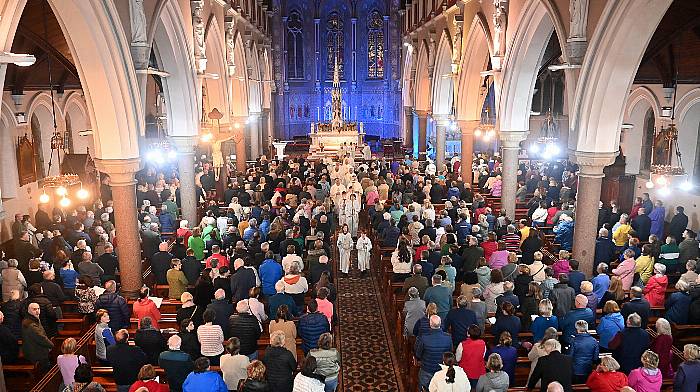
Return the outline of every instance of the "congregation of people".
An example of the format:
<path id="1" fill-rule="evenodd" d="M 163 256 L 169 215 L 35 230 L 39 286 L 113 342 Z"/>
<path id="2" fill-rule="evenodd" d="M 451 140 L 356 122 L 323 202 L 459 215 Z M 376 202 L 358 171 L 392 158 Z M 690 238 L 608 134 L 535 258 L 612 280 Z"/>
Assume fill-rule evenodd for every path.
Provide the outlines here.
<path id="1" fill-rule="evenodd" d="M 85 356 L 76 355 L 76 339 L 63 340 L 60 357 L 52 358 L 64 302 L 76 301 L 79 312 L 94 324 L 94 366 L 111 366 L 118 391 L 284 391 L 336 391 L 342 364 L 335 342 L 338 324 L 336 270 L 340 276 L 369 279 L 373 256 L 389 248 L 392 280 L 403 285 L 403 336 L 416 340 L 412 350 L 420 363 L 418 386 L 428 391 L 505 391 L 511 387 L 571 391 L 574 385 L 586 384 L 592 391 L 660 391 L 664 380 L 671 380 L 675 391 L 696 391 L 700 382 L 700 347 L 686 343 L 681 365 L 673 366 L 673 325 L 700 324 L 699 245 L 681 206 L 669 223 L 662 202 L 640 197 L 629 212 L 621 212 L 614 201 L 600 207 L 593 276 L 588 278 L 572 255 L 577 181 L 575 165 L 558 163 L 519 166 L 517 200 L 526 216 L 517 220 L 506 215 L 493 200 L 503 193 L 500 158 L 483 154 L 474 157 L 473 184 L 462 182 L 458 164 L 448 167 L 409 159 L 354 162 L 353 156 L 312 162 L 299 158 L 269 161 L 263 156 L 245 172 L 232 177 L 222 190 L 215 169 L 206 162 L 198 169 L 196 195 L 202 207 L 200 222 L 189 222 L 180 217 L 178 174 L 147 168 L 136 178 L 142 257 L 149 267 L 155 285 L 142 288 L 134 302 L 119 292 L 119 254 L 133 249 L 120 249 L 108 183 L 102 184 L 102 201 L 68 211 L 41 206 L 33 220 L 18 215 L 13 226 L 14 254 L 0 265 L 3 300 L 0 316 L 0 356 L 7 365 L 22 359 L 47 369 L 57 362 L 66 391 L 100 390 Z M 179 301 L 175 330 L 161 329 L 160 299 L 152 297 L 159 286 L 166 301 Z M 530 371 L 526 385 L 517 385 L 516 369 L 523 355 L 529 359 Z M 269 336 L 269 344 L 261 349 L 258 341 Z M 156 375 L 164 373 L 167 384 L 159 383 Z M 131 318 L 138 320 L 134 334 Z"/>

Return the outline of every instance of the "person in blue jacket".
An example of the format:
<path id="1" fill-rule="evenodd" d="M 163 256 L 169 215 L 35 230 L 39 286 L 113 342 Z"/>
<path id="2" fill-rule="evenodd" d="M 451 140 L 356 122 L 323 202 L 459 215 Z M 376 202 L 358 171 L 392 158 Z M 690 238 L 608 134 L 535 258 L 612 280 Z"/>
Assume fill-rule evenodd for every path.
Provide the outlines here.
<path id="1" fill-rule="evenodd" d="M 311 301 L 308 305 L 308 312 L 300 317 L 299 322 L 299 334 L 302 340 L 301 347 L 306 355 L 312 349 L 317 348 L 319 338 L 323 333 L 330 332 L 330 326 L 327 316 L 318 311 L 318 305 L 317 301 Z"/>
<path id="2" fill-rule="evenodd" d="M 194 361 L 194 370 L 188 375 L 183 384 L 183 392 L 228 392 L 228 389 L 222 377 L 218 372 L 210 371 L 210 363 L 208 357 L 201 357 Z"/>
<path id="3" fill-rule="evenodd" d="M 571 310 L 564 315 L 560 321 L 560 326 L 562 333 L 562 346 L 568 345 L 576 333 L 576 322 L 580 320 L 584 320 L 590 325 L 595 325 L 595 315 L 590 308 L 587 307 L 588 300 L 585 295 L 580 294 L 575 297 L 575 309 Z"/>
<path id="4" fill-rule="evenodd" d="M 555 238 L 555 242 L 560 244 L 560 249 L 571 251 L 573 245 L 573 241 L 574 223 L 572 218 L 563 213 L 558 223 L 553 229 L 554 233 L 556 234 Z"/>
<path id="5" fill-rule="evenodd" d="M 603 310 L 603 315 L 597 328 L 596 328 L 598 335 L 600 348 L 607 352 L 610 352 L 608 345 L 617 333 L 623 330 L 625 325 L 624 318 L 621 314 L 619 306 L 615 301 L 610 300 L 605 303 Z"/>
<path id="6" fill-rule="evenodd" d="M 421 367 L 418 375 L 420 387 L 427 389 L 433 376 L 440 368 L 440 364 L 442 361 L 442 355 L 446 352 L 452 352 L 452 337 L 441 329 L 441 321 L 440 317 L 436 315 L 432 315 L 429 320 L 430 328 L 430 332 L 419 337 L 416 342 L 415 347 L 415 355 L 421 362 Z"/>
<path id="7" fill-rule="evenodd" d="M 280 263 L 279 263 L 274 259 L 274 255 L 272 251 L 268 251 L 265 255 L 265 259 L 259 268 L 259 274 L 261 282 L 263 295 L 267 297 L 272 296 L 276 294 L 275 285 L 284 275 L 283 269 Z"/>
<path id="8" fill-rule="evenodd" d="M 599 361 L 599 348 L 598 341 L 588 333 L 589 324 L 583 320 L 578 320 L 575 324 L 576 333 L 571 342 L 569 353 L 572 358 L 573 366 L 573 383 L 577 384 L 581 384 L 585 383 L 589 375 L 593 369 L 593 364 Z"/>
<path id="9" fill-rule="evenodd" d="M 688 290 L 689 286 L 688 282 L 682 279 L 676 283 L 676 289 L 679 291 L 672 293 L 666 301 L 665 306 L 666 311 L 665 318 L 671 323 L 683 325 L 688 323 L 690 307 L 692 300 Z"/>

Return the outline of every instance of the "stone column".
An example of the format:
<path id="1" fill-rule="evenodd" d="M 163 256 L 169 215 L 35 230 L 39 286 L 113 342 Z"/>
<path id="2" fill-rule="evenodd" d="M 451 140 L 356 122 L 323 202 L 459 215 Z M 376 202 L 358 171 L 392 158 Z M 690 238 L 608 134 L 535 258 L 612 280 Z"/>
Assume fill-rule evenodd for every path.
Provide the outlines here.
<path id="1" fill-rule="evenodd" d="M 446 115 L 434 115 L 433 118 L 435 122 L 436 128 L 436 156 L 435 163 L 438 171 L 442 171 L 445 165 L 446 145 L 446 135 L 447 129 L 450 125 L 450 118 Z"/>
<path id="2" fill-rule="evenodd" d="M 614 162 L 617 153 L 593 153 L 576 151 L 570 158 L 579 165 L 578 180 L 578 188 L 576 194 L 574 235 L 573 242 L 573 256 L 579 263 L 579 269 L 589 277 L 594 275 L 593 267 L 595 246 L 597 234 L 598 211 L 602 182 L 604 176 L 603 169 Z"/>
<path id="3" fill-rule="evenodd" d="M 528 131 L 501 131 L 500 136 L 502 144 L 502 161 L 503 159 L 502 183 L 501 208 L 511 220 L 515 220 L 515 208 L 516 202 L 515 197 L 517 189 L 517 173 L 518 167 L 519 143 L 527 138 Z"/>
<path id="4" fill-rule="evenodd" d="M 471 185 L 473 178 L 472 168 L 473 160 L 474 131 L 480 122 L 477 120 L 459 120 L 458 122 L 461 132 L 461 167 L 460 171 L 463 182 Z"/>
<path id="5" fill-rule="evenodd" d="M 191 228 L 198 223 L 197 208 L 198 203 L 196 190 L 194 166 L 195 156 L 195 147 L 197 143 L 197 136 L 172 136 L 171 138 L 177 149 L 178 168 L 180 184 L 180 203 L 182 214 L 182 218 L 188 221 Z"/>
<path id="6" fill-rule="evenodd" d="M 418 117 L 418 154 L 419 160 L 425 160 L 427 155 L 427 123 L 428 115 L 427 111 L 421 110 L 415 112 Z"/>
<path id="7" fill-rule="evenodd" d="M 247 157 L 245 141 L 246 140 L 245 135 L 246 126 L 245 123 L 247 117 L 235 117 L 234 120 L 234 125 L 232 129 L 234 134 L 233 139 L 235 143 L 236 157 L 236 171 L 241 172 L 246 172 L 246 163 Z"/>
<path id="8" fill-rule="evenodd" d="M 404 137 L 404 147 L 412 149 L 413 147 L 413 107 L 404 107 L 404 133 L 403 131 Z"/>
<path id="9" fill-rule="evenodd" d="M 271 145 L 273 140 L 272 131 L 272 127 L 270 114 L 272 109 L 266 108 L 262 112 L 261 117 L 262 139 L 262 148 L 263 154 L 270 158 Z"/>
<path id="10" fill-rule="evenodd" d="M 260 155 L 260 113 L 250 113 L 250 115 L 247 126 L 250 138 L 250 145 L 251 159 L 255 159 L 256 157 Z"/>
<path id="11" fill-rule="evenodd" d="M 98 170 L 109 175 L 114 204 L 115 226 L 116 233 L 121 287 L 121 294 L 135 299 L 142 285 L 142 272 L 141 249 L 137 213 L 135 187 L 136 181 L 134 175 L 140 168 L 140 161 L 137 157 L 130 159 L 113 159 L 107 160 L 95 159 Z"/>

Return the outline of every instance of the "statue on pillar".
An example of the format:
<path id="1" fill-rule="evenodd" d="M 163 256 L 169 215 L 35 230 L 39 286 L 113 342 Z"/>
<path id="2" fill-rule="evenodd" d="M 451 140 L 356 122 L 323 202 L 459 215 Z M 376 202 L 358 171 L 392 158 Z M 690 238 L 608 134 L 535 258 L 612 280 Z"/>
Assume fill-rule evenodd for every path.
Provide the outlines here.
<path id="1" fill-rule="evenodd" d="M 233 76 L 235 73 L 235 36 L 234 29 L 235 25 L 234 20 L 232 16 L 227 16 L 225 22 L 225 31 L 226 53 L 226 58 L 228 74 L 229 76 Z"/>
<path id="2" fill-rule="evenodd" d="M 198 63 L 198 72 L 203 73 L 206 68 L 205 39 L 205 24 L 203 18 L 203 14 L 204 2 L 201 0 L 191 0 L 192 18 L 194 41 L 194 53 Z"/>
<path id="3" fill-rule="evenodd" d="M 505 55 L 506 47 L 507 12 L 505 6 L 507 2 L 506 0 L 494 0 L 494 9 L 493 20 L 495 33 L 494 38 L 495 57 L 501 57 Z"/>
<path id="4" fill-rule="evenodd" d="M 586 40 L 587 20 L 588 14 L 589 0 L 570 0 L 570 29 L 569 40 Z"/>
<path id="5" fill-rule="evenodd" d="M 130 0 L 130 10 L 131 32 L 131 44 L 140 44 L 144 45 L 147 44 L 147 32 L 146 19 L 143 6 L 143 0 Z"/>

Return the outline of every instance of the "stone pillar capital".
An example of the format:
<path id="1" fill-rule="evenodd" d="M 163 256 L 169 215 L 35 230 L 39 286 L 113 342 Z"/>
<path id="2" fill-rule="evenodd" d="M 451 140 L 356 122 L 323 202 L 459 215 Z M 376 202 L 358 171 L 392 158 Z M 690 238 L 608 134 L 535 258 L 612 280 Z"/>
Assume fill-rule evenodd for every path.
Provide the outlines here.
<path id="1" fill-rule="evenodd" d="M 603 171 L 605 167 L 613 163 L 618 154 L 617 152 L 611 152 L 607 153 L 575 151 L 571 154 L 572 161 L 579 166 L 579 175 L 584 177 L 597 178 L 605 177 Z"/>
<path id="2" fill-rule="evenodd" d="M 423 119 L 427 119 L 429 111 L 425 110 L 415 110 L 416 115 L 420 118 Z"/>
<path id="3" fill-rule="evenodd" d="M 433 114 L 432 117 L 436 124 L 436 126 L 442 127 L 446 127 L 450 125 L 451 121 L 450 116 L 445 114 Z"/>
<path id="4" fill-rule="evenodd" d="M 193 154 L 197 143 L 197 135 L 187 135 L 185 136 L 170 136 L 170 139 L 177 150 L 178 154 Z"/>
<path id="5" fill-rule="evenodd" d="M 134 176 L 141 168 L 141 162 L 139 158 L 117 159 L 102 159 L 96 158 L 95 163 L 98 170 L 109 175 L 110 179 L 110 185 L 115 186 L 127 186 L 137 184 Z"/>
<path id="6" fill-rule="evenodd" d="M 501 131 L 499 134 L 500 141 L 502 142 L 502 147 L 505 149 L 515 149 L 520 147 L 520 143 L 528 137 L 529 131 Z"/>
<path id="7" fill-rule="evenodd" d="M 457 120 L 457 123 L 460 128 L 462 136 L 463 135 L 473 135 L 475 130 L 479 125 L 480 124 L 480 120 Z"/>

